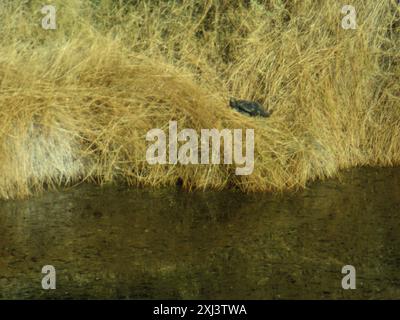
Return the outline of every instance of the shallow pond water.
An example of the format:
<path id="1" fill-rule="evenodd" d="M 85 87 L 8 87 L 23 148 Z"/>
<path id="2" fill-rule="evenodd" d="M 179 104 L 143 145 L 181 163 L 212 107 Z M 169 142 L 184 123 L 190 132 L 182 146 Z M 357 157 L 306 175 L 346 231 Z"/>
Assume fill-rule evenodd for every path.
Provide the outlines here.
<path id="1" fill-rule="evenodd" d="M 400 168 L 377 169 L 365 168 L 342 172 L 340 179 L 312 183 L 307 189 L 295 193 L 246 195 L 233 191 L 188 193 L 178 189 L 123 189 L 111 186 L 101 188 L 96 186 L 84 185 L 58 192 L 50 192 L 26 200 L 0 201 L 0 299 L 40 298 L 185 299 L 274 299 L 310 298 L 314 299 L 343 298 L 400 298 Z M 41 270 L 43 265 L 54 265 L 57 273 L 57 290 L 43 290 L 41 286 L 42 275 Z M 342 267 L 349 264 L 357 269 L 357 290 L 342 290 Z"/>

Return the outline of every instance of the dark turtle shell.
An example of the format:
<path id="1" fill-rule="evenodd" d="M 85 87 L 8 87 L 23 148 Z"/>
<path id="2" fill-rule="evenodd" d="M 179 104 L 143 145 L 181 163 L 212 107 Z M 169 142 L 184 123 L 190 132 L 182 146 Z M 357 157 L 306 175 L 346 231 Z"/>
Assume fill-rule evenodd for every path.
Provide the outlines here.
<path id="1" fill-rule="evenodd" d="M 246 115 L 255 117 L 258 116 L 264 117 L 268 117 L 273 113 L 269 111 L 265 111 L 263 107 L 258 102 L 243 100 L 238 100 L 234 98 L 230 98 L 230 100 L 229 105 L 234 109 Z"/>

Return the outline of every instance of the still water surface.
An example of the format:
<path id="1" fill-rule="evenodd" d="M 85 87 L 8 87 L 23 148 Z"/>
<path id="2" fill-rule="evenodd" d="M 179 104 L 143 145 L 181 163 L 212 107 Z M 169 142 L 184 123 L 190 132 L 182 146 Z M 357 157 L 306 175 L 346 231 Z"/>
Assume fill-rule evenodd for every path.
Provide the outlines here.
<path id="1" fill-rule="evenodd" d="M 102 188 L 90 185 L 82 185 L 72 189 L 48 193 L 26 200 L 0 201 L 0 298 L 40 298 L 185 299 L 275 299 L 310 298 L 314 299 L 343 298 L 400 298 L 400 168 L 378 169 L 364 168 L 343 172 L 339 179 L 313 183 L 306 189 L 295 193 L 246 195 L 233 191 L 188 193 L 178 189 L 149 190 L 123 189 L 112 186 Z M 41 267 L 53 264 L 57 272 L 57 290 L 44 291 L 41 287 Z M 344 291 L 341 286 L 342 267 L 348 264 L 355 266 L 357 273 L 357 289 Z"/>

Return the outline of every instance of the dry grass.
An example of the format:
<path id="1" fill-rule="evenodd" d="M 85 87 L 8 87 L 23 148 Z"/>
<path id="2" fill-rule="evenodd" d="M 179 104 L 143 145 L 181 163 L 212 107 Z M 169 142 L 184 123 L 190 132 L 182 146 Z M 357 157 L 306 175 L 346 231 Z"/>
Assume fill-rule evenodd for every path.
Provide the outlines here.
<path id="1" fill-rule="evenodd" d="M 358 30 L 342 30 L 340 6 L 336 0 L 259 0 L 245 1 L 221 0 L 194 1 L 186 0 L 101 1 L 53 0 L 58 10 L 58 30 L 48 31 L 41 29 L 41 1 L 20 1 L 2 0 L 0 8 L 0 197 L 7 198 L 27 196 L 48 186 L 70 185 L 85 180 L 101 183 L 115 182 L 150 186 L 173 185 L 181 178 L 186 189 L 237 187 L 244 191 L 265 191 L 304 187 L 308 181 L 333 176 L 342 168 L 365 165 L 387 166 L 400 164 L 400 46 L 399 25 L 400 7 L 393 1 L 351 1 L 357 10 Z M 233 166 L 199 165 L 151 166 L 146 163 L 146 131 L 156 127 L 166 127 L 170 119 L 177 120 L 179 128 L 255 128 L 255 170 L 251 176 L 235 176 Z M 228 96 L 257 100 L 275 111 L 270 119 L 247 118 L 228 108 Z"/>

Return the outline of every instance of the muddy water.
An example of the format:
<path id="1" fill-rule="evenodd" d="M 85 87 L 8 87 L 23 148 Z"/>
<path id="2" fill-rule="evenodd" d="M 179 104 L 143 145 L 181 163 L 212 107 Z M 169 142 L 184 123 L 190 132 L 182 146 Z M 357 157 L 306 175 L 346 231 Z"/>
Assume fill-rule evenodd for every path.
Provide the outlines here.
<path id="1" fill-rule="evenodd" d="M 293 194 L 271 195 L 244 195 L 234 191 L 187 193 L 178 190 L 128 190 L 110 186 L 102 188 L 86 185 L 60 192 L 49 192 L 39 197 L 22 201 L 0 201 L 0 298 L 130 298 L 135 299 L 170 298 L 233 299 L 326 298 L 400 298 L 400 169 L 357 169 L 343 173 L 341 179 L 314 183 L 307 189 Z M 41 268 L 45 265 L 54 265 L 57 273 L 57 290 L 44 291 L 41 287 Z M 357 270 L 357 289 L 344 291 L 341 286 L 342 266 L 352 264 Z"/>

